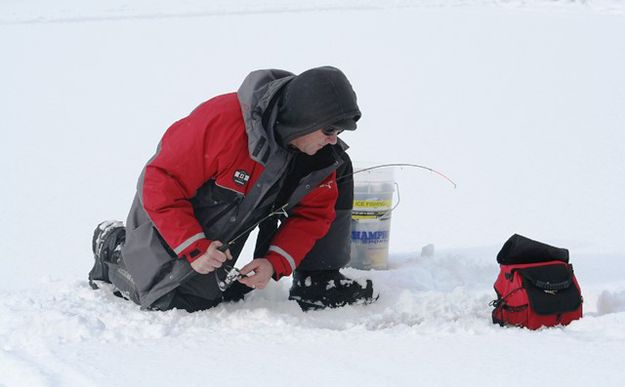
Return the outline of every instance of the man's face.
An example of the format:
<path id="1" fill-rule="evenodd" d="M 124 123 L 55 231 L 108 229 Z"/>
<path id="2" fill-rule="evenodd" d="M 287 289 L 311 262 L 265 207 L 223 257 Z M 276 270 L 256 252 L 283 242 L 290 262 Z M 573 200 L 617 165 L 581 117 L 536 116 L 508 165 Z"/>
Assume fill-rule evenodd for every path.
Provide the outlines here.
<path id="1" fill-rule="evenodd" d="M 302 152 L 312 156 L 318 151 L 325 146 L 329 144 L 333 145 L 337 143 L 338 133 L 335 131 L 330 134 L 326 134 L 322 129 L 303 136 L 295 138 L 288 143 L 293 146 Z"/>

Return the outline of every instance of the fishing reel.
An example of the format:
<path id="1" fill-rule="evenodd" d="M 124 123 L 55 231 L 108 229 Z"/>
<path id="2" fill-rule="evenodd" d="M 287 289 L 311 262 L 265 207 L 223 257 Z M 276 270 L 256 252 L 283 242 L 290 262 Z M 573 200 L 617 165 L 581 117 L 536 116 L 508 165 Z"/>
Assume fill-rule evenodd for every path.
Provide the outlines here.
<path id="1" fill-rule="evenodd" d="M 219 279 L 219 275 L 216 275 L 216 279 L 219 290 L 223 292 L 227 290 L 234 282 L 246 277 L 245 275 L 241 274 L 240 270 L 234 267 L 227 265 L 223 266 L 226 275 L 223 279 Z"/>

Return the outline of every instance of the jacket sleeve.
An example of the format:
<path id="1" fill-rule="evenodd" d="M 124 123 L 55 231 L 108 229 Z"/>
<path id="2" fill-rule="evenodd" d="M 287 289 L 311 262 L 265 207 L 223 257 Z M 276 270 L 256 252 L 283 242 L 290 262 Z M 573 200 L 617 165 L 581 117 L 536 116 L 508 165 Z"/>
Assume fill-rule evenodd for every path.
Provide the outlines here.
<path id="1" fill-rule="evenodd" d="M 316 242 L 327 233 L 335 217 L 335 205 L 338 195 L 335 172 L 333 173 L 317 187 L 309 193 L 294 207 L 289 216 L 281 225 L 271 243 L 265 258 L 270 261 L 274 269 L 274 278 L 277 280 L 283 276 L 288 276 L 300 263 Z"/>
<path id="2" fill-rule="evenodd" d="M 150 219 L 165 241 L 179 258 L 186 258 L 190 263 L 206 251 L 211 241 L 207 239 L 200 224 L 195 217 L 190 199 L 195 196 L 197 189 L 206 181 L 208 176 L 215 174 L 219 148 L 217 144 L 224 143 L 218 139 L 209 142 L 205 141 L 206 136 L 211 135 L 209 126 L 201 119 L 193 114 L 173 124 L 163 136 L 156 154 L 145 167 L 138 188 L 142 204 Z"/>

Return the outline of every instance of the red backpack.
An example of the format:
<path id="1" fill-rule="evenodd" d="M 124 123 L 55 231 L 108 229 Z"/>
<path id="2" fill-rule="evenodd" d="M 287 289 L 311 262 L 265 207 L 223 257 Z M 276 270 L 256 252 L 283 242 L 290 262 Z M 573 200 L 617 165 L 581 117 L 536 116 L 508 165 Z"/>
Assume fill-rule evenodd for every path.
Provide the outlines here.
<path id="1" fill-rule="evenodd" d="M 569 254 L 567 249 L 553 247 L 515 234 L 504 245 L 497 257 L 501 269 L 494 286 L 498 298 L 489 304 L 494 307 L 492 314 L 493 323 L 503 325 L 511 325 L 535 329 L 545 326 L 565 325 L 582 317 L 582 298 L 580 288 L 573 271 L 573 267 L 569 263 Z"/>

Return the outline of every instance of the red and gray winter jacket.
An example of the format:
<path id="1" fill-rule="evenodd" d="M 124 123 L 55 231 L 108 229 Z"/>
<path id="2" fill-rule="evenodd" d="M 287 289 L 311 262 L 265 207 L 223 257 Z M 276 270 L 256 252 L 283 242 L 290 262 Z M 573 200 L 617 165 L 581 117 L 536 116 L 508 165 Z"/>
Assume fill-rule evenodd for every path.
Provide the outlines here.
<path id="1" fill-rule="evenodd" d="M 167 244 L 178 256 L 191 262 L 205 252 L 212 240 L 218 238 L 218 232 L 209 239 L 195 216 L 191 200 L 206 182 L 214 180 L 214 186 L 235 192 L 234 200 L 240 200 L 252 192 L 265 168 L 262 164 L 250 158 L 246 132 L 237 95 L 233 93 L 217 97 L 201 105 L 188 116 L 170 127 L 163 138 L 158 153 L 146 166 L 140 193 L 144 209 Z M 313 245 L 315 241 L 325 235 L 334 217 L 334 205 L 337 195 L 334 174 L 330 174 L 324 181 L 299 201 L 274 239 L 266 258 L 271 262 L 278 277 L 290 274 Z M 237 219 L 237 224 L 243 224 L 243 219 Z"/>
<path id="2" fill-rule="evenodd" d="M 282 86 L 294 76 L 278 69 L 251 73 L 238 92 L 216 97 L 200 105 L 188 116 L 174 123 L 165 133 L 154 156 L 146 165 L 139 180 L 137 194 L 128 218 L 126 242 L 122 251 L 124 262 L 135 285 L 142 305 L 149 306 L 157 299 L 175 288 L 192 270 L 188 264 L 205 252 L 212 240 L 228 241 L 248 226 L 259 220 L 266 207 L 273 188 L 284 178 L 294 152 L 279 146 L 272 131 L 264 127 L 277 117 L 271 102 Z M 334 207 L 338 193 L 334 172 L 342 161 L 338 155 L 334 161 L 302 178 L 286 202 L 289 215 L 272 240 L 266 258 L 273 264 L 276 279 L 289 274 L 295 269 L 317 241 L 326 234 L 335 216 Z"/>

